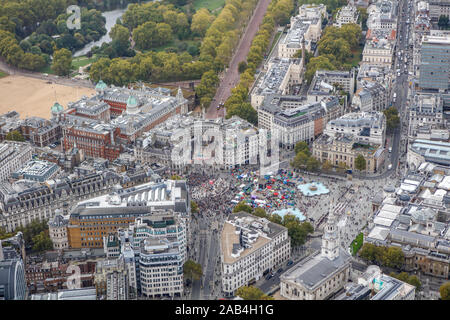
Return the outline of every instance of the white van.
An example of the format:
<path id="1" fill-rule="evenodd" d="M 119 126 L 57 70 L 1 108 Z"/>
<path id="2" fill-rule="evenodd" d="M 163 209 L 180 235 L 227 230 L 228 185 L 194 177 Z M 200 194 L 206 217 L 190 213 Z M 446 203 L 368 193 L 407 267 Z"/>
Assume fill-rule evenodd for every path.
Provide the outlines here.
<path id="1" fill-rule="evenodd" d="M 388 166 L 388 170 L 391 170 L 392 168 L 392 164 L 389 164 Z"/>

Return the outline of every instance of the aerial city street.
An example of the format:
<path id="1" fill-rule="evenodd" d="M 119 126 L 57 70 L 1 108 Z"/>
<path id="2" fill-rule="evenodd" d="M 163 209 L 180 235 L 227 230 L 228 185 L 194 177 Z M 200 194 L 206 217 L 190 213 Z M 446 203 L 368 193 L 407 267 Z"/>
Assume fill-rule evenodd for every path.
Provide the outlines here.
<path id="1" fill-rule="evenodd" d="M 0 300 L 169 300 L 182 303 L 188 300 L 377 300 L 450 300 L 450 0 L 242 0 L 80 1 L 56 0 L 48 2 L 3 0 L 0 7 Z"/>

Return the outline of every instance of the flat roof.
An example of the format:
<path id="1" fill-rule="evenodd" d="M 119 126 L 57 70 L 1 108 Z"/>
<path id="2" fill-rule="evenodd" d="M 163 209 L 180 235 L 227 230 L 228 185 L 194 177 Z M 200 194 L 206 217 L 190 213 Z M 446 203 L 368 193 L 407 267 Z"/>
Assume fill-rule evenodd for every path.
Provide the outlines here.
<path id="1" fill-rule="evenodd" d="M 251 244 L 251 248 L 245 248 L 237 258 L 231 256 L 233 248 L 233 244 L 239 244 L 239 234 L 236 234 L 236 228 L 230 222 L 226 221 L 224 224 L 221 236 L 221 245 L 224 263 L 231 264 L 237 261 L 250 254 L 267 244 L 271 240 L 266 237 L 259 235 L 255 242 Z"/>

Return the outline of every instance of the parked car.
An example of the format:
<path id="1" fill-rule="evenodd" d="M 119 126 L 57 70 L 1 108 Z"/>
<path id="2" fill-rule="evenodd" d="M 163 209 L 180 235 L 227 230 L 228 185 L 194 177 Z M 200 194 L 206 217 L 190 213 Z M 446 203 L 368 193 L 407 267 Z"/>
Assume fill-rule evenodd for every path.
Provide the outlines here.
<path id="1" fill-rule="evenodd" d="M 277 273 L 281 273 L 283 270 L 283 268 L 281 268 L 277 270 Z"/>
<path id="2" fill-rule="evenodd" d="M 291 260 L 289 260 L 287 264 L 287 266 L 289 266 L 293 264 L 293 261 Z"/>

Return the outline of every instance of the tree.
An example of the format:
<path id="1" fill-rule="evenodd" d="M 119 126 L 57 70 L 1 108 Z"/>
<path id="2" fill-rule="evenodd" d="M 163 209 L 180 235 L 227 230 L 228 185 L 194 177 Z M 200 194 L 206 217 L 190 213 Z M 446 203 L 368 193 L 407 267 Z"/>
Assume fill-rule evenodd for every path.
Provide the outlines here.
<path id="1" fill-rule="evenodd" d="M 277 214 L 272 214 L 270 217 L 270 221 L 274 223 L 282 225 L 282 220 L 283 220 L 281 216 Z"/>
<path id="2" fill-rule="evenodd" d="M 226 119 L 230 118 L 234 115 L 236 115 L 254 125 L 257 125 L 258 116 L 256 110 L 252 107 L 250 103 L 246 102 L 245 103 L 234 105 L 230 108 L 228 109 L 227 107 L 227 112 Z"/>
<path id="3" fill-rule="evenodd" d="M 398 274 L 394 272 L 391 272 L 390 275 L 392 277 L 400 280 L 416 287 L 416 289 L 418 292 L 421 288 L 421 283 L 418 277 L 414 275 L 411 275 L 411 276 L 407 273 L 406 272 L 402 272 Z"/>
<path id="4" fill-rule="evenodd" d="M 273 298 L 267 295 L 260 289 L 256 287 L 252 286 L 244 286 L 237 289 L 235 294 L 245 300 L 273 300 Z"/>
<path id="5" fill-rule="evenodd" d="M 292 163 L 292 166 L 297 169 L 306 168 L 309 158 L 310 158 L 305 152 L 301 151 L 297 153 Z"/>
<path id="6" fill-rule="evenodd" d="M 140 25 L 133 30 L 133 39 L 137 48 L 141 50 L 146 50 L 150 48 L 158 42 L 159 38 L 156 29 L 156 23 L 152 21 L 149 21 Z"/>
<path id="7" fill-rule="evenodd" d="M 158 44 L 161 45 L 162 45 L 171 41 L 172 41 L 173 36 L 173 32 L 172 29 L 169 24 L 165 23 L 158 23 L 156 26 L 156 31 L 158 38 Z"/>
<path id="8" fill-rule="evenodd" d="M 255 208 L 252 214 L 259 217 L 264 218 L 268 218 L 269 216 L 263 208 L 259 207 L 258 207 L 256 208 Z"/>
<path id="9" fill-rule="evenodd" d="M 310 154 L 309 147 L 307 143 L 303 141 L 298 141 L 300 142 L 297 142 L 294 148 L 295 154 L 299 154 L 297 153 L 302 152 L 309 156 Z"/>
<path id="10" fill-rule="evenodd" d="M 332 164 L 327 160 L 325 160 L 322 165 L 322 170 L 326 171 L 330 171 L 332 167 Z"/>
<path id="11" fill-rule="evenodd" d="M 239 61 L 238 67 L 238 71 L 239 73 L 243 73 L 247 68 L 247 63 L 245 61 L 241 61 L 240 63 Z"/>
<path id="12" fill-rule="evenodd" d="M 203 8 L 202 8 L 195 13 L 192 18 L 191 29 L 192 32 L 197 34 L 203 37 L 206 33 L 206 32 L 211 25 L 214 20 L 214 16 L 210 14 L 210 13 L 207 9 Z"/>
<path id="13" fill-rule="evenodd" d="M 183 270 L 184 276 L 192 280 L 200 280 L 203 274 L 201 265 L 200 264 L 193 261 L 193 260 L 190 259 L 185 262 L 183 266 Z"/>
<path id="14" fill-rule="evenodd" d="M 383 112 L 386 118 L 386 128 L 388 133 L 392 133 L 400 124 L 400 119 L 398 115 L 398 111 L 395 107 L 391 107 L 389 108 L 384 110 Z"/>
<path id="15" fill-rule="evenodd" d="M 364 171 L 366 168 L 366 161 L 363 155 L 360 154 L 359 153 L 355 159 L 355 168 L 360 171 Z"/>
<path id="16" fill-rule="evenodd" d="M 292 247 L 296 247 L 304 244 L 306 240 L 308 233 L 312 233 L 314 230 L 311 224 L 308 222 L 301 223 L 299 219 L 295 216 L 290 214 L 283 216 L 282 225 L 288 229 L 288 234 L 291 239 L 291 243 Z"/>
<path id="17" fill-rule="evenodd" d="M 416 275 L 413 275 L 409 277 L 408 282 L 411 285 L 415 286 L 417 291 L 420 291 L 421 289 L 421 283 L 419 279 Z"/>
<path id="18" fill-rule="evenodd" d="M 32 250 L 35 252 L 40 252 L 44 251 L 53 249 L 53 244 L 49 236 L 45 231 L 41 231 L 40 233 L 32 238 L 33 245 Z"/>
<path id="19" fill-rule="evenodd" d="M 447 283 L 442 284 L 439 290 L 440 294 L 442 300 L 450 300 L 450 282 L 445 282 Z"/>
<path id="20" fill-rule="evenodd" d="M 182 178 L 178 175 L 175 174 L 171 176 L 170 179 L 173 180 L 182 180 Z"/>
<path id="21" fill-rule="evenodd" d="M 313 157 L 309 157 L 306 164 L 306 169 L 309 171 L 317 171 L 320 167 L 320 162 L 316 159 Z"/>
<path id="22" fill-rule="evenodd" d="M 17 141 L 21 142 L 25 141 L 24 137 L 22 135 L 19 131 L 15 130 L 8 132 L 5 138 L 7 140 L 13 141 Z"/>
<path id="23" fill-rule="evenodd" d="M 245 202 L 239 202 L 235 207 L 234 206 L 233 213 L 235 213 L 243 211 L 248 213 L 252 213 L 253 210 L 252 209 L 249 205 L 245 204 Z"/>
<path id="24" fill-rule="evenodd" d="M 197 213 L 199 212 L 197 203 L 193 201 L 191 201 L 191 212 L 193 213 Z"/>
<path id="25" fill-rule="evenodd" d="M 346 171 L 348 167 L 347 166 L 345 162 L 341 161 L 339 163 L 338 161 L 338 166 L 337 171 L 341 173 L 345 172 L 345 169 Z"/>
<path id="26" fill-rule="evenodd" d="M 112 40 L 117 42 L 122 50 L 124 51 L 128 48 L 129 44 L 129 40 L 130 34 L 129 30 L 125 27 L 119 24 L 116 24 L 111 30 L 109 34 Z"/>
<path id="27" fill-rule="evenodd" d="M 312 57 L 306 67 L 305 77 L 308 83 L 311 83 L 312 80 L 316 71 L 319 70 L 335 70 L 338 68 L 330 61 L 329 57 L 322 55 L 321 55 L 317 57 Z"/>
<path id="28" fill-rule="evenodd" d="M 61 76 L 68 75 L 70 72 L 72 64 L 72 55 L 70 51 L 64 48 L 61 49 L 54 52 L 54 54 L 52 68 L 57 74 Z"/>
<path id="29" fill-rule="evenodd" d="M 375 250 L 376 246 L 370 243 L 364 243 L 360 251 L 359 252 L 359 256 L 363 259 L 371 262 L 375 260 Z"/>
<path id="30" fill-rule="evenodd" d="M 390 247 L 385 250 L 385 251 L 383 264 L 388 267 L 392 268 L 396 268 L 400 269 L 403 265 L 405 261 L 405 255 L 402 250 L 401 248 L 394 247 Z"/>
<path id="31" fill-rule="evenodd" d="M 361 22 L 362 28 L 362 30 L 367 30 L 367 22 L 368 16 L 367 9 L 365 8 L 357 8 L 357 9 L 359 12 L 358 22 Z"/>

